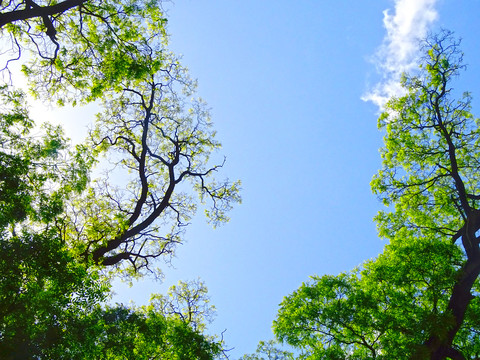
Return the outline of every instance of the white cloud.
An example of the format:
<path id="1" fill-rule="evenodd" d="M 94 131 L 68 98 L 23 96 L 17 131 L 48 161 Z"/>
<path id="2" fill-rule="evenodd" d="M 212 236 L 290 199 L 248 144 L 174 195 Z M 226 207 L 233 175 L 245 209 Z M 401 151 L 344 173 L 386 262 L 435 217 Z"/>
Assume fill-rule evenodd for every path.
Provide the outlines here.
<path id="1" fill-rule="evenodd" d="M 401 88 L 399 84 L 399 80 L 402 73 L 416 67 L 416 58 L 419 48 L 419 40 L 425 38 L 431 25 L 439 17 L 435 7 L 437 0 L 395 0 L 395 7 L 394 14 L 391 14 L 389 9 L 383 12 L 384 16 L 383 22 L 387 33 L 382 44 L 376 53 L 374 61 L 378 68 L 382 76 L 382 81 L 361 98 L 365 101 L 371 101 L 382 109 L 385 103 L 390 97 L 401 94 Z"/>

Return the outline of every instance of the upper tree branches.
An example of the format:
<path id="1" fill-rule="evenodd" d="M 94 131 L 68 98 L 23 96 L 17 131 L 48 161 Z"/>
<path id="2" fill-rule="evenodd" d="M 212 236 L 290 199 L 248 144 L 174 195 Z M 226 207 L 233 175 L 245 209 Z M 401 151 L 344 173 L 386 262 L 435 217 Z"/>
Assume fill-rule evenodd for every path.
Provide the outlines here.
<path id="1" fill-rule="evenodd" d="M 201 201 L 211 201 L 211 209 L 206 213 L 215 225 L 224 221 L 232 202 L 238 202 L 238 183 L 213 181 L 213 176 L 225 161 L 209 166 L 210 155 L 221 146 L 215 139 L 208 111 L 200 99 L 189 99 L 195 89 L 195 83 L 189 79 L 183 68 L 172 58 L 167 70 L 163 70 L 138 83 L 134 88 L 126 82 L 121 92 L 105 99 L 105 111 L 99 115 L 95 129 L 90 134 L 90 140 L 96 154 L 106 154 L 113 167 L 108 179 L 120 179 L 116 185 L 99 179 L 82 201 L 72 207 L 76 219 L 85 224 L 75 235 L 76 241 L 84 247 L 83 255 L 92 255 L 94 262 L 106 265 L 114 265 L 127 259 L 136 270 L 148 265 L 150 259 L 173 252 L 174 245 L 182 241 L 180 235 L 197 208 L 193 193 L 187 191 L 190 186 L 198 195 Z"/>
<path id="2" fill-rule="evenodd" d="M 183 230 L 196 210 L 198 201 L 211 203 L 207 215 L 215 225 L 226 220 L 226 213 L 234 202 L 239 202 L 238 183 L 214 181 L 214 174 L 223 166 L 224 158 L 210 165 L 210 157 L 221 145 L 216 140 L 206 105 L 199 99 L 194 99 L 195 84 L 173 54 L 168 51 L 164 17 L 157 1 L 82 2 L 76 11 L 55 17 L 56 41 L 62 44 L 62 48 L 55 47 L 53 57 L 46 42 L 44 47 L 38 46 L 42 38 L 33 35 L 30 23 L 9 24 L 8 31 L 18 46 L 33 46 L 38 52 L 23 68 L 32 90 L 40 99 L 56 100 L 59 104 L 97 101 L 103 108 L 90 135 L 87 145 L 96 159 L 105 158 L 101 165 L 104 170 L 110 166 L 110 172 L 94 181 L 82 195 L 68 205 L 68 210 L 63 219 L 63 238 L 86 260 L 102 266 L 126 264 L 135 272 L 150 265 L 152 259 L 172 254 L 176 244 L 181 243 Z"/>
<path id="3" fill-rule="evenodd" d="M 458 101 L 453 100 L 451 82 L 463 67 L 461 54 L 458 45 L 447 32 L 427 42 L 422 77 L 406 77 L 404 83 L 408 93 L 405 97 L 392 100 L 388 105 L 393 116 L 384 116 L 380 123 L 388 130 L 385 138 L 386 146 L 382 152 L 385 167 L 374 180 L 373 187 L 387 203 L 395 206 L 395 212 L 379 215 L 379 227 L 395 239 L 399 227 L 406 227 L 420 237 L 442 237 L 446 229 L 454 242 L 460 234 L 466 258 L 458 270 L 457 280 L 452 288 L 448 304 L 441 312 L 450 318 L 448 331 L 432 328 L 425 344 L 432 359 L 443 359 L 450 353 L 456 335 L 462 326 L 467 308 L 473 297 L 471 291 L 480 272 L 480 254 L 479 243 L 476 233 L 480 227 L 480 213 L 476 197 L 480 176 L 478 172 L 480 155 L 478 125 L 470 112 L 470 98 L 468 94 Z"/>

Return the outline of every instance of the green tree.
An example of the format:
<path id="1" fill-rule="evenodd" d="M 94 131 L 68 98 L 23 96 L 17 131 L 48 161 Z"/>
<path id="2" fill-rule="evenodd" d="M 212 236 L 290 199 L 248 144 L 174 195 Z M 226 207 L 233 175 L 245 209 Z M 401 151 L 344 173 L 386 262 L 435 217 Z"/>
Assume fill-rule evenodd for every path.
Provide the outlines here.
<path id="1" fill-rule="evenodd" d="M 376 216 L 380 236 L 390 241 L 383 253 L 376 259 L 365 263 L 360 269 L 337 276 L 315 277 L 283 300 L 273 330 L 279 339 L 303 350 L 301 358 L 356 359 L 476 359 L 480 354 L 479 345 L 475 338 L 480 330 L 480 311 L 478 298 L 480 265 L 479 238 L 476 233 L 480 229 L 479 188 L 480 124 L 470 112 L 471 97 L 467 92 L 456 101 L 452 83 L 464 67 L 458 41 L 447 31 L 426 40 L 421 66 L 416 74 L 403 76 L 404 96 L 391 99 L 379 119 L 379 126 L 385 133 L 385 146 L 380 150 L 384 165 L 372 182 L 372 189 L 388 208 Z"/>
<path id="2" fill-rule="evenodd" d="M 107 359 L 143 358 L 174 359 L 210 359 L 222 353 L 223 342 L 205 334 L 205 321 L 211 320 L 214 308 L 208 304 L 207 289 L 201 281 L 180 284 L 169 291 L 168 296 L 155 295 L 148 306 L 127 308 L 122 305 L 105 306 L 109 291 L 108 279 L 101 276 L 101 268 L 81 259 L 71 246 L 65 231 L 66 225 L 65 205 L 74 197 L 78 197 L 87 187 L 89 171 L 93 159 L 83 145 L 71 150 L 60 129 L 45 125 L 44 134 L 40 136 L 29 116 L 23 93 L 3 87 L 0 91 L 2 110 L 0 114 L 0 165 L 2 169 L 0 211 L 0 352 L 5 359 Z"/>
<path id="3" fill-rule="evenodd" d="M 238 194 L 239 182 L 217 181 L 212 176 L 223 166 L 224 160 L 212 165 L 208 164 L 212 153 L 220 148 L 220 143 L 216 140 L 208 111 L 201 100 L 189 99 L 195 89 L 195 83 L 189 79 L 185 71 L 175 59 L 166 62 L 167 69 L 150 74 L 147 79 L 135 81 L 134 87 L 128 80 L 120 83 L 121 91 L 103 91 L 104 112 L 99 115 L 89 141 L 97 157 L 104 155 L 111 164 L 114 177 L 128 179 L 127 183 L 116 186 L 106 177 L 95 181 L 82 198 L 73 204 L 68 223 L 74 226 L 67 231 L 84 256 L 91 256 L 96 264 L 116 265 L 126 260 L 135 272 L 149 266 L 149 260 L 173 253 L 175 245 L 182 242 L 182 231 L 196 212 L 198 200 L 201 204 L 210 201 L 211 207 L 206 209 L 206 216 L 215 226 L 227 220 L 226 213 L 233 203 L 240 201 Z M 81 228 L 75 225 L 76 220 L 86 225 Z M 159 51 L 156 56 L 166 56 Z"/>
<path id="4" fill-rule="evenodd" d="M 1 107 L 0 120 L 0 185 L 1 189 L 0 204 L 0 353 L 9 359 L 32 358 L 43 355 L 64 341 L 65 334 L 73 330 L 72 318 L 89 313 L 99 302 L 104 300 L 107 287 L 94 271 L 90 271 L 77 261 L 65 245 L 56 226 L 56 218 L 63 212 L 64 202 L 86 188 L 89 161 L 81 146 L 74 151 L 67 149 L 67 143 L 60 129 L 45 125 L 44 136 L 32 135 L 34 123 L 28 116 L 24 95 L 17 91 L 10 91 L 4 86 L 0 90 Z"/>
<path id="5" fill-rule="evenodd" d="M 183 231 L 199 205 L 210 204 L 205 213 L 214 226 L 228 220 L 226 213 L 233 203 L 239 202 L 239 182 L 217 181 L 213 176 L 223 165 L 225 160 L 221 159 L 214 163 L 209 159 L 222 146 L 215 138 L 208 109 L 201 99 L 195 98 L 196 82 L 189 77 L 187 71 L 169 51 L 164 19 L 158 4 L 154 3 L 104 4 L 87 18 L 62 24 L 63 46 L 53 59 L 35 55 L 23 67 L 31 88 L 38 97 L 47 101 L 56 100 L 59 104 L 96 101 L 103 110 L 98 114 L 95 125 L 85 145 L 96 159 L 105 159 L 101 163 L 102 169 L 112 171 L 116 178 L 127 179 L 124 183 L 114 183 L 107 175 L 90 183 L 81 196 L 68 203 L 64 219 L 62 237 L 86 260 L 104 266 L 114 266 L 131 274 L 139 274 L 141 269 L 149 269 L 152 260 L 174 254 L 175 245 L 182 242 Z"/>
<path id="6" fill-rule="evenodd" d="M 164 34 L 166 20 L 163 14 L 160 1 L 129 0 L 125 1 L 95 1 L 79 0 L 53 1 L 13 0 L 0 4 L 0 31 L 2 35 L 2 45 L 6 69 L 12 61 L 21 59 L 25 53 L 33 54 L 33 60 L 48 69 L 49 74 L 43 79 L 47 81 L 40 86 L 50 88 L 63 85 L 64 81 L 77 87 L 86 87 L 88 74 L 98 66 L 108 64 L 111 71 L 110 75 L 141 77 L 145 74 L 144 64 L 128 62 L 132 55 L 139 61 L 142 57 L 137 47 L 139 39 L 145 44 L 149 43 L 149 36 L 143 36 L 145 30 L 156 31 Z M 101 77 L 96 85 L 101 87 Z M 94 76 L 89 81 L 95 81 Z"/>
<path id="7" fill-rule="evenodd" d="M 170 317 L 176 318 L 189 325 L 194 329 L 202 331 L 206 328 L 206 322 L 211 322 L 215 314 L 215 307 L 210 304 L 210 299 L 208 295 L 208 290 L 204 282 L 199 279 L 190 282 L 181 281 L 176 285 L 171 286 L 166 295 L 158 294 L 153 294 L 150 300 L 152 305 L 156 308 L 161 310 L 162 313 Z"/>
<path id="8" fill-rule="evenodd" d="M 67 348 L 69 355 L 64 357 L 65 349 L 61 347 L 54 358 L 79 359 L 141 359 L 188 360 L 192 359 L 205 360 L 216 358 L 223 353 L 223 343 L 221 339 L 206 335 L 185 318 L 165 311 L 165 307 L 174 307 L 181 301 L 175 293 L 177 287 L 172 287 L 169 292 L 169 296 L 164 298 L 164 302 L 159 303 L 158 299 L 161 295 L 154 294 L 149 305 L 139 307 L 119 305 L 102 307 L 98 306 L 94 310 L 77 320 L 75 328 Z M 206 286 L 197 282 L 179 284 L 185 293 L 207 292 Z M 190 306 L 199 308 L 208 306 L 205 299 L 190 299 Z M 197 314 L 198 321 L 202 321 L 201 314 Z"/>
<path id="9" fill-rule="evenodd" d="M 199 207 L 204 208 L 208 220 L 215 226 L 228 220 L 227 213 L 233 204 L 240 201 L 238 182 L 218 181 L 214 177 L 226 160 L 215 153 L 222 145 L 216 140 L 207 106 L 195 94 L 196 85 L 175 55 L 169 52 L 163 12 L 157 1 L 94 2 L 90 1 L 38 2 L 28 0 L 3 3 L 0 7 L 0 29 L 3 41 L 11 50 L 4 54 L 7 72 L 12 60 L 22 60 L 24 73 L 33 94 L 44 101 L 75 105 L 96 101 L 101 109 L 85 143 L 71 149 L 60 128 L 46 125 L 41 139 L 30 134 L 35 125 L 29 117 L 24 95 L 8 86 L 1 87 L 0 171 L 0 241 L 3 252 L 0 258 L 0 349 L 6 358 L 84 359 L 107 358 L 211 359 L 222 354 L 223 341 L 205 334 L 206 324 L 213 312 L 203 282 L 181 283 L 166 295 L 155 295 L 148 307 L 105 306 L 105 300 L 109 294 L 109 278 L 116 275 L 139 276 L 147 272 L 159 275 L 155 266 L 160 258 L 168 259 L 183 240 L 184 229 Z M 95 179 L 91 179 L 94 167 L 103 171 Z"/>
<path id="10" fill-rule="evenodd" d="M 60 104 L 96 101 L 104 110 L 98 115 L 95 127 L 85 145 L 95 159 L 103 158 L 107 160 L 100 163 L 104 170 L 110 163 L 115 176 L 127 179 L 126 183 L 114 184 L 108 177 L 96 179 L 75 201 L 68 202 L 61 235 L 87 262 L 91 260 L 98 265 L 121 268 L 130 274 L 139 274 L 141 269 L 150 269 L 151 260 L 174 254 L 175 245 L 182 242 L 182 232 L 199 205 L 211 202 L 205 214 L 213 224 L 217 225 L 228 220 L 226 213 L 233 203 L 239 202 L 239 182 L 217 181 L 213 176 L 224 164 L 224 158 L 211 165 L 210 156 L 222 146 L 215 138 L 208 109 L 202 100 L 194 97 L 196 85 L 174 55 L 167 48 L 166 22 L 158 2 L 81 2 L 73 4 L 68 1 L 60 4 L 69 4 L 78 8 L 44 15 L 54 15 L 55 37 L 57 41 L 53 56 L 46 55 L 37 41 L 47 44 L 41 35 L 32 35 L 33 31 L 44 31 L 45 24 L 34 27 L 35 21 L 46 22 L 37 15 L 5 22 L 4 33 L 12 38 L 11 43 L 17 46 L 17 59 L 22 55 L 22 49 L 29 49 L 34 53 L 23 67 L 31 89 L 36 96 L 46 101 L 56 100 Z M 56 4 L 35 5 L 28 1 L 5 5 L 4 13 L 17 13 L 25 5 L 27 11 L 40 8 L 47 9 Z"/>

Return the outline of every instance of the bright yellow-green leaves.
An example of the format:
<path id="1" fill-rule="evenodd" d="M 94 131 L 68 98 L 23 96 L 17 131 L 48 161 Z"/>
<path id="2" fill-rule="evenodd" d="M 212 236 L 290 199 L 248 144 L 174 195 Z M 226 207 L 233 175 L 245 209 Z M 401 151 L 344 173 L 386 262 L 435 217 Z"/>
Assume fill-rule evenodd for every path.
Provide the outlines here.
<path id="1" fill-rule="evenodd" d="M 152 293 L 149 306 L 143 308 L 149 310 L 155 310 L 162 313 L 169 318 L 180 320 L 191 326 L 194 330 L 203 331 L 206 329 L 206 324 L 212 321 L 216 311 L 214 306 L 210 304 L 210 299 L 208 295 L 208 290 L 204 282 L 199 279 L 187 282 L 183 281 L 179 281 L 177 285 L 171 286 L 166 295 Z"/>
<path id="2" fill-rule="evenodd" d="M 346 358 L 350 356 L 354 358 L 375 358 L 379 333 L 385 325 L 378 318 L 378 313 L 383 311 L 382 306 L 367 290 L 361 288 L 357 274 L 342 274 L 336 277 L 332 276 L 313 277 L 309 283 L 305 283 L 296 291 L 285 298 L 281 304 L 277 318 L 274 322 L 274 332 L 278 339 L 302 350 L 306 359 L 329 358 Z"/>
<path id="3" fill-rule="evenodd" d="M 79 8 L 75 8 L 56 16 L 55 25 L 57 32 L 57 41 L 60 47 L 54 51 L 55 47 L 47 42 L 39 44 L 32 43 L 36 38 L 20 36 L 32 30 L 27 26 L 19 25 L 17 40 L 33 53 L 32 62 L 23 65 L 23 71 L 29 78 L 33 93 L 38 96 L 54 100 L 61 105 L 67 102 L 75 103 L 93 101 L 103 96 L 106 91 L 120 91 L 125 84 L 135 85 L 137 81 L 145 79 L 151 74 L 164 69 L 163 54 L 167 49 L 166 20 L 158 1 L 118 1 L 86 2 Z M 29 21 L 36 22 L 36 18 Z"/>
<path id="4" fill-rule="evenodd" d="M 407 232 L 397 234 L 404 239 L 388 245 L 383 253 L 376 259 L 367 261 L 360 270 L 335 276 L 314 276 L 293 293 L 284 298 L 273 326 L 274 332 L 277 338 L 301 351 L 300 359 L 409 359 L 420 346 L 432 328 L 447 330 L 452 319 L 449 314 L 442 312 L 448 302 L 452 287 L 456 278 L 457 264 L 461 262 L 462 255 L 459 250 L 450 243 L 426 238 L 417 239 Z M 466 348 L 471 349 L 476 343 L 460 336 Z M 470 325 L 476 327 L 480 325 L 473 317 L 469 317 Z"/>
<path id="5" fill-rule="evenodd" d="M 169 259 L 183 240 L 184 229 L 196 212 L 198 204 L 208 207 L 207 218 L 215 225 L 228 221 L 226 212 L 239 201 L 240 182 L 218 181 L 214 176 L 223 166 L 224 160 L 217 161 L 215 152 L 220 148 L 206 104 L 195 96 L 196 83 L 167 47 L 166 20 L 158 0 L 96 1 L 71 4 L 70 9 L 43 18 L 33 17 L 9 23 L 2 28 L 2 35 L 10 35 L 12 59 L 17 56 L 27 61 L 22 66 L 33 94 L 46 102 L 74 105 L 95 102 L 101 109 L 84 144 L 70 148 L 60 128 L 46 125 L 41 139 L 31 139 L 28 134 L 35 124 L 28 116 L 22 93 L 1 89 L 0 114 L 0 241 L 9 254 L 15 254 L 14 242 L 20 239 L 28 249 L 29 236 L 39 236 L 43 256 L 52 241 L 52 252 L 40 266 L 38 272 L 28 279 L 28 305 L 38 302 L 26 316 L 16 313 L 12 315 L 11 338 L 24 338 L 24 343 L 12 340 L 13 346 L 5 345 L 5 317 L 0 318 L 0 348 L 1 352 L 18 358 L 119 359 L 211 359 L 221 352 L 222 343 L 202 333 L 212 312 L 203 283 L 181 283 L 166 296 L 156 295 L 149 306 L 140 308 L 100 307 L 108 291 L 99 280 L 100 271 L 108 266 L 115 275 L 138 277 L 150 269 L 156 277 L 162 274 L 155 266 L 159 259 Z M 31 269 L 21 265 L 37 253 L 25 251 L 13 259 L 20 275 L 30 277 Z M 0 7 L 2 13 L 16 16 L 25 3 L 13 1 Z M 0 286 L 11 286 L 14 292 L 22 292 L 22 285 L 9 278 L 7 282 L 0 281 Z M 54 318 L 58 312 L 59 324 L 31 320 L 37 316 Z M 15 347 L 36 348 L 38 353 L 15 353 Z M 55 333 L 50 345 L 37 337 L 48 337 L 50 330 Z M 35 324 L 29 334 L 22 334 L 26 327 L 21 324 L 26 319 L 25 324 Z M 55 3 L 36 1 L 36 5 L 44 8 Z M 49 265 L 57 259 L 64 269 Z M 90 179 L 94 165 L 98 167 L 94 180 Z M 56 306 L 55 295 L 65 307 Z M 9 267 L 1 262 L 2 269 Z"/>
<path id="6" fill-rule="evenodd" d="M 277 341 L 271 340 L 267 342 L 263 341 L 260 341 L 257 347 L 255 354 L 245 355 L 239 360 L 293 360 L 294 358 L 293 353 L 287 351 L 281 350 L 278 346 Z"/>
<path id="7" fill-rule="evenodd" d="M 396 216 L 402 218 L 397 225 L 413 227 L 424 233 L 431 228 L 434 232 L 440 228 L 452 236 L 461 226 L 462 220 L 457 185 L 452 173 L 451 155 L 455 155 L 459 173 L 463 178 L 467 187 L 473 194 L 478 185 L 478 176 L 473 170 L 477 163 L 480 153 L 477 145 L 479 130 L 470 112 L 470 98 L 467 93 L 458 103 L 451 99 L 452 88 L 450 84 L 461 68 L 461 55 L 457 50 L 446 53 L 439 48 L 434 47 L 429 50 L 423 66 L 423 73 L 415 77 L 404 77 L 403 83 L 408 95 L 393 99 L 386 104 L 386 112 L 379 118 L 379 127 L 385 131 L 385 146 L 381 150 L 383 168 L 372 180 L 372 189 L 388 205 L 394 205 Z M 383 237 L 386 228 L 394 226 L 391 216 L 379 217 L 379 228 Z"/>
<path id="8" fill-rule="evenodd" d="M 149 261 L 162 254 L 169 255 L 174 253 L 175 244 L 182 242 L 183 228 L 196 212 L 198 203 L 207 205 L 207 218 L 215 225 L 228 221 L 226 214 L 233 204 L 240 201 L 239 192 L 239 182 L 219 181 L 213 178 L 224 162 L 212 163 L 210 157 L 222 146 L 216 139 L 207 105 L 200 99 L 194 98 L 196 82 L 190 79 L 186 70 L 173 55 L 165 52 L 163 56 L 163 69 L 133 81 L 127 77 L 118 82 L 119 89 L 103 90 L 101 96 L 102 112 L 97 115 L 95 126 L 90 133 L 89 142 L 97 159 L 105 158 L 101 165 L 112 173 L 94 183 L 94 196 L 90 197 L 91 206 L 79 206 L 83 209 L 96 208 L 89 217 L 101 212 L 102 226 L 109 231 L 102 231 L 101 241 L 85 233 L 86 227 L 77 235 L 92 246 L 85 251 L 93 252 L 94 260 L 106 264 L 124 254 L 134 264 L 125 271 L 133 270 L 136 275 L 140 269 L 149 266 Z M 122 228 L 113 220 L 118 217 L 123 219 Z M 109 183 L 111 177 L 124 180 Z M 88 216 L 84 222 L 94 224 L 97 220 L 88 221 Z"/>

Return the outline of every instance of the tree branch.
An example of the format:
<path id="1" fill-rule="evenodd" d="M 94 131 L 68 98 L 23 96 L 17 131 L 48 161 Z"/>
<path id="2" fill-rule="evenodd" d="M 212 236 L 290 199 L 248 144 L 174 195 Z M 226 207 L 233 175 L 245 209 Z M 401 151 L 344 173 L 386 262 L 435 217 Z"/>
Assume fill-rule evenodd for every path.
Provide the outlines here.
<path id="1" fill-rule="evenodd" d="M 33 7 L 29 7 L 23 10 L 13 11 L 5 13 L 0 14 L 0 29 L 7 24 L 22 20 L 26 20 L 37 17 L 42 17 L 42 18 L 62 13 L 68 10 L 73 8 L 78 7 L 85 3 L 88 0 L 67 0 L 57 4 L 49 6 L 38 6 L 32 1 L 28 2 L 35 4 Z M 48 25 L 47 27 L 47 35 L 51 36 L 48 32 Z"/>

